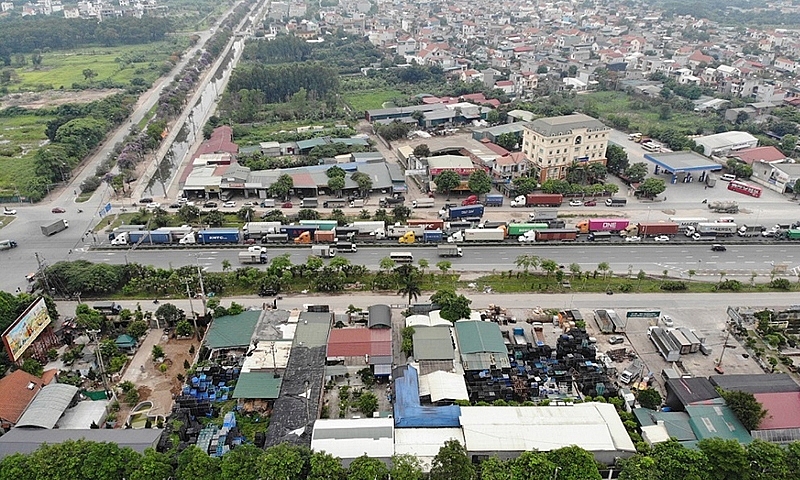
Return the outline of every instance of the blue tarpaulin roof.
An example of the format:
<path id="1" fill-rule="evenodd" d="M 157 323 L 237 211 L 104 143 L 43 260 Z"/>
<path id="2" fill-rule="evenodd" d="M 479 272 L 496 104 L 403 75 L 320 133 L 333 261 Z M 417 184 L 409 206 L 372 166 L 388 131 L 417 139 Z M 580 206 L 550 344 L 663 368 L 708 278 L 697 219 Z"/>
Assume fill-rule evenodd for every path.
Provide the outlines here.
<path id="1" fill-rule="evenodd" d="M 395 388 L 394 415 L 396 428 L 430 428 L 459 427 L 461 411 L 459 406 L 455 405 L 449 406 L 421 406 L 419 398 L 419 381 L 417 369 L 407 365 L 396 369 L 394 373 Z"/>

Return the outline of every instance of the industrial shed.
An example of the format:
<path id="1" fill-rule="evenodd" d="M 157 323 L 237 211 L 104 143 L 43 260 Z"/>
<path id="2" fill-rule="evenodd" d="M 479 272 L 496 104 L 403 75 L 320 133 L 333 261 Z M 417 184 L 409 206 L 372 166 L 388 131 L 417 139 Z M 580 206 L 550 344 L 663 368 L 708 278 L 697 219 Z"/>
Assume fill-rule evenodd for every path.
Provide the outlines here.
<path id="1" fill-rule="evenodd" d="M 687 406 L 703 402 L 720 404 L 724 404 L 724 402 L 709 380 L 705 378 L 697 377 L 692 378 L 686 378 L 670 379 L 666 380 L 666 384 L 667 396 L 665 404 L 676 411 L 684 411 Z"/>
<path id="2" fill-rule="evenodd" d="M 597 461 L 607 464 L 613 464 L 617 458 L 626 458 L 635 454 L 636 450 L 614 406 L 610 404 L 592 402 L 565 406 L 527 407 L 461 407 L 460 421 L 464 435 L 466 449 L 474 460 L 496 455 L 501 459 L 514 458 L 525 451 L 536 450 L 545 452 L 573 445 L 578 446 L 592 453 Z"/>
<path id="3" fill-rule="evenodd" d="M 420 400 L 420 392 L 418 372 L 413 366 L 406 365 L 394 369 L 393 373 L 394 383 L 394 418 L 396 428 L 446 428 L 459 426 L 460 407 L 456 405 L 444 406 L 422 406 Z"/>
<path id="4" fill-rule="evenodd" d="M 240 314 L 231 316 L 224 316 L 214 319 L 211 324 L 205 338 L 205 343 L 208 348 L 212 350 L 247 348 L 250 344 L 255 329 L 262 312 L 261 310 L 256 310 L 252 311 L 245 311 Z"/>
<path id="5" fill-rule="evenodd" d="M 416 327 L 413 336 L 414 357 L 418 362 L 430 360 L 447 360 L 452 361 L 454 358 L 454 349 L 453 340 L 449 328 L 429 327 Z"/>
<path id="6" fill-rule="evenodd" d="M 164 430 L 152 428 L 154 429 L 105 429 L 61 430 L 13 429 L 0 438 L 0 459 L 17 453 L 28 454 L 36 450 L 46 443 L 50 445 L 59 444 L 67 441 L 84 439 L 88 441 L 117 444 L 121 448 L 129 448 L 142 454 L 146 448 L 155 448 Z"/>
<path id="7" fill-rule="evenodd" d="M 389 463 L 394 452 L 394 426 L 392 418 L 366 418 L 362 419 L 320 419 L 315 421 L 310 448 L 315 451 L 323 451 L 341 459 L 343 466 L 347 467 L 355 459 L 363 455 Z"/>
<path id="8" fill-rule="evenodd" d="M 752 437 L 772 442 L 784 444 L 800 440 L 800 392 L 779 392 L 777 393 L 758 393 L 754 395 L 756 399 L 768 413 L 760 424 L 758 430 L 751 431 Z"/>
<path id="9" fill-rule="evenodd" d="M 749 133 L 741 131 L 730 131 L 699 137 L 694 139 L 696 144 L 703 147 L 704 151 L 704 155 L 709 156 L 715 155 L 724 156 L 731 152 L 751 148 L 758 146 L 758 139 Z"/>
<path id="10" fill-rule="evenodd" d="M 434 317 L 427 315 L 421 315 L 419 314 L 406 317 L 405 327 L 419 327 L 444 326 L 448 327 L 452 326 L 452 322 L 442 319 L 438 314 Z"/>
<path id="11" fill-rule="evenodd" d="M 420 461 L 423 472 L 429 472 L 434 458 L 438 454 L 439 450 L 447 441 L 455 440 L 464 445 L 464 436 L 461 428 L 399 428 L 394 431 L 395 438 L 394 453 L 400 455 L 407 454 L 415 457 Z"/>
<path id="12" fill-rule="evenodd" d="M 432 403 L 436 404 L 441 402 L 446 403 L 452 403 L 458 400 L 469 400 L 469 396 L 463 375 L 442 371 L 435 371 L 419 377 L 419 394 L 422 399 L 426 398 Z"/>
<path id="13" fill-rule="evenodd" d="M 755 394 L 760 393 L 800 392 L 800 386 L 787 374 L 752 374 L 720 375 L 713 375 L 708 378 L 712 385 L 713 385 L 729 391 L 741 391 Z"/>
<path id="14" fill-rule="evenodd" d="M 22 427 L 48 429 L 53 429 L 66 410 L 75 403 L 79 390 L 77 387 L 71 385 L 54 383 L 43 387 L 25 411 L 17 423 L 18 428 Z"/>
<path id="15" fill-rule="evenodd" d="M 508 353 L 499 327 L 496 323 L 471 320 L 467 321 L 459 321 L 454 324 L 458 349 L 461 355 L 461 360 L 465 371 L 472 370 L 484 370 L 493 368 L 502 369 L 510 369 L 510 363 Z"/>
<path id="16" fill-rule="evenodd" d="M 392 315 L 391 308 L 387 305 L 379 305 L 381 304 L 368 307 L 368 326 L 370 329 L 375 328 L 384 328 L 391 329 L 392 325 Z"/>

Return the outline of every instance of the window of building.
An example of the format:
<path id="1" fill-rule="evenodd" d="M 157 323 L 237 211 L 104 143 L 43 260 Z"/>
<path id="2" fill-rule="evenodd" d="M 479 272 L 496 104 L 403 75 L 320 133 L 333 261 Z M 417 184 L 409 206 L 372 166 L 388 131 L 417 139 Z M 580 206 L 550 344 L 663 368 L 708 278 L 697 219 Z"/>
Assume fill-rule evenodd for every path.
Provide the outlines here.
<path id="1" fill-rule="evenodd" d="M 576 136 L 575 139 L 575 145 L 580 145 L 582 142 L 582 137 L 580 136 Z"/>

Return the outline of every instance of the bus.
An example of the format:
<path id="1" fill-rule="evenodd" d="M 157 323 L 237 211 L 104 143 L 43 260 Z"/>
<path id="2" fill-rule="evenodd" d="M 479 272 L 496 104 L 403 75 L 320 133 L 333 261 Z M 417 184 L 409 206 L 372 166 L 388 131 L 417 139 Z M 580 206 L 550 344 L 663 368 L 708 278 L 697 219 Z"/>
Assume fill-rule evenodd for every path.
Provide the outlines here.
<path id="1" fill-rule="evenodd" d="M 758 198 L 761 196 L 762 192 L 761 188 L 738 181 L 729 181 L 728 190 Z"/>
<path id="2" fill-rule="evenodd" d="M 390 259 L 397 263 L 413 263 L 413 257 L 412 253 L 408 252 L 390 252 Z"/>

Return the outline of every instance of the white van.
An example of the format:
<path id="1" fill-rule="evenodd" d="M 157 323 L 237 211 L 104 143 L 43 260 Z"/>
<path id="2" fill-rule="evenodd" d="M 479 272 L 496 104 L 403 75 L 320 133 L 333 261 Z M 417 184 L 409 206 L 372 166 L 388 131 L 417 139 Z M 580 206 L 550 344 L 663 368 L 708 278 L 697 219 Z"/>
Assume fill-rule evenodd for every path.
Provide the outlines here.
<path id="1" fill-rule="evenodd" d="M 409 252 L 390 252 L 390 259 L 397 263 L 413 263 L 413 255 Z"/>
<path id="2" fill-rule="evenodd" d="M 736 180 L 736 176 L 732 174 L 724 174 L 720 176 L 720 180 L 728 182 Z"/>

